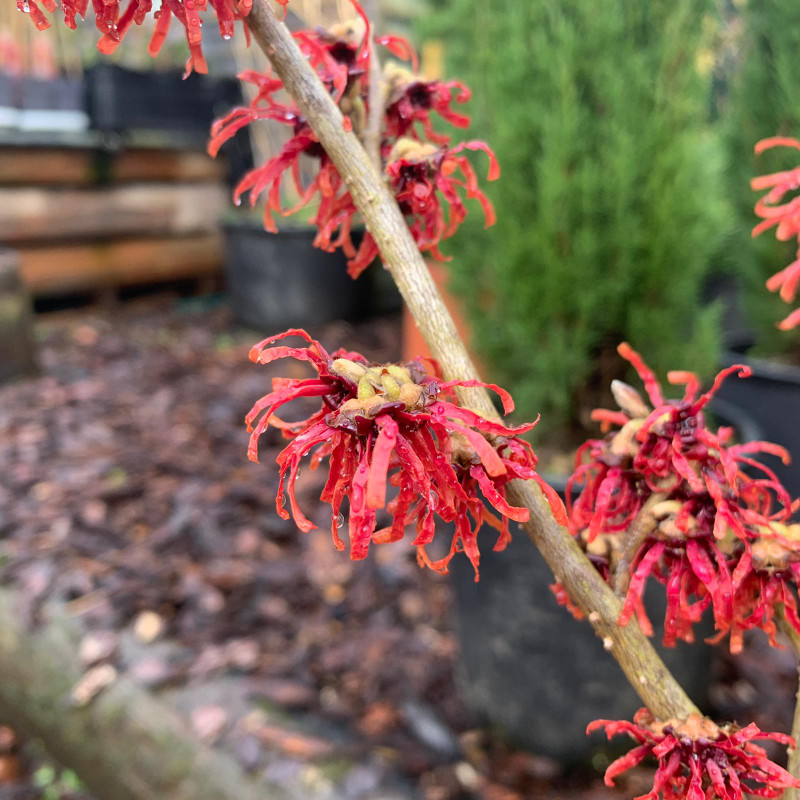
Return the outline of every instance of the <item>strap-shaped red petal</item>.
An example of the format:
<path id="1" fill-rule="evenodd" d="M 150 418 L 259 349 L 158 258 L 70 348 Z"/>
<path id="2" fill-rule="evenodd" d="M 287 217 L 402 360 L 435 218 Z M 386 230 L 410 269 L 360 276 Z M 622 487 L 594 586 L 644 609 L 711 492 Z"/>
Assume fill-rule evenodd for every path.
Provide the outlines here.
<path id="1" fill-rule="evenodd" d="M 367 506 L 372 509 L 384 508 L 385 502 L 387 473 L 398 435 L 399 428 L 396 422 L 390 417 L 385 414 L 375 419 L 380 430 L 373 446 L 372 455 L 367 486 Z"/>

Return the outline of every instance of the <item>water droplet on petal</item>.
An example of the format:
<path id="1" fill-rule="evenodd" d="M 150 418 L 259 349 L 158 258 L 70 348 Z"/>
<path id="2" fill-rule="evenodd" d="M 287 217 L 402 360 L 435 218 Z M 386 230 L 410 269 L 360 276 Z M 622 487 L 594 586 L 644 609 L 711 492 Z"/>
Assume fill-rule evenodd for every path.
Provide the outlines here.
<path id="1" fill-rule="evenodd" d="M 436 509 L 438 502 L 438 498 L 434 490 L 430 490 L 429 495 L 429 507 L 432 509 Z"/>
<path id="2" fill-rule="evenodd" d="M 344 524 L 345 520 L 343 513 L 339 513 L 336 518 L 335 520 L 335 524 L 337 529 L 341 528 Z"/>

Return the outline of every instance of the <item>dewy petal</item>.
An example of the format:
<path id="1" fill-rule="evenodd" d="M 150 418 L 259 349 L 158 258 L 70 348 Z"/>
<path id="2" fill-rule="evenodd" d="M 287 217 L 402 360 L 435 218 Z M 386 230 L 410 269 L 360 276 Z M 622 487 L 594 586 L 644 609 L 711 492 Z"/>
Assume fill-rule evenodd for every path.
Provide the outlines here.
<path id="1" fill-rule="evenodd" d="M 530 513 L 528 509 L 511 506 L 506 500 L 496 489 L 487 474 L 481 466 L 474 466 L 470 468 L 470 473 L 476 480 L 480 486 L 486 498 L 496 510 L 508 518 L 522 523 L 529 521 Z"/>
<path id="2" fill-rule="evenodd" d="M 664 401 L 659 384 L 650 368 L 646 365 L 641 357 L 627 342 L 623 342 L 618 346 L 617 350 L 622 357 L 629 361 L 639 375 L 643 382 L 648 395 L 654 407 L 659 407 L 664 405 Z"/>
<path id="3" fill-rule="evenodd" d="M 640 560 L 631 578 L 629 589 L 617 624 L 623 626 L 628 623 L 637 604 L 641 599 L 646 581 L 666 548 L 666 543 L 657 541 L 644 555 Z"/>
<path id="4" fill-rule="evenodd" d="M 494 447 L 480 434 L 466 427 L 456 424 L 451 421 L 447 426 L 449 429 L 459 433 L 465 437 L 476 451 L 488 475 L 495 477 L 506 474 L 506 468 L 503 461 L 497 453 Z"/>
<path id="5" fill-rule="evenodd" d="M 788 786 L 800 787 L 800 782 L 767 758 L 764 750 L 751 742 L 753 738 L 772 739 L 786 743 L 778 734 L 763 733 L 752 724 L 737 733 L 736 726 L 715 727 L 709 720 L 684 721 L 672 720 L 666 724 L 656 721 L 642 709 L 635 717 L 636 723 L 603 720 L 590 724 L 587 733 L 601 726 L 605 727 L 609 738 L 619 733 L 627 733 L 639 743 L 629 753 L 612 763 L 606 772 L 605 781 L 609 787 L 620 773 L 641 763 L 647 755 L 652 755 L 658 762 L 652 790 L 642 797 L 655 798 L 660 795 L 669 800 L 703 800 L 713 797 L 723 800 L 744 800 L 744 793 L 776 798 Z M 701 729 L 710 727 L 718 731 L 716 738 L 696 734 L 698 721 Z M 704 790 L 705 776 L 709 779 Z"/>
<path id="6" fill-rule="evenodd" d="M 790 552 L 795 546 L 779 539 L 775 526 L 788 524 L 795 506 L 774 473 L 749 454 L 787 455 L 782 447 L 758 442 L 729 446 L 730 429 L 708 430 L 702 410 L 723 380 L 734 372 L 745 378 L 750 370 L 738 364 L 720 372 L 710 390 L 698 397 L 699 385 L 690 373 L 670 373 L 670 380 L 687 387 L 683 399 L 665 401 L 654 375 L 638 354 L 624 344 L 619 351 L 635 366 L 657 407 L 651 412 L 631 410 L 617 419 L 609 411 L 596 416 L 604 423 L 605 439 L 590 440 L 579 448 L 575 472 L 568 482 L 569 530 L 587 545 L 604 535 L 617 536 L 634 524 L 650 500 L 661 510 L 651 519 L 643 517 L 640 524 L 652 526 L 652 534 L 641 547 L 620 624 L 641 611 L 641 593 L 649 572 L 666 587 L 667 597 L 663 644 L 673 647 L 678 639 L 693 640 L 692 629 L 706 608 L 712 608 L 719 637 L 729 632 L 731 652 L 740 650 L 743 630 L 759 626 L 775 641 L 774 603 L 781 603 L 783 587 L 753 562 L 750 548 L 759 539 L 776 538 Z M 669 551 L 661 553 L 657 564 L 647 557 L 658 541 L 669 542 Z M 611 576 L 607 557 L 594 559 L 605 580 Z"/>
<path id="7" fill-rule="evenodd" d="M 153 12 L 153 0 L 128 0 L 123 12 L 121 0 L 93 0 L 92 4 L 96 27 L 102 34 L 97 47 L 102 53 L 112 53 L 124 38 L 133 24 L 143 25 L 148 17 L 152 16 L 155 20 L 155 29 L 148 49 L 151 55 L 157 55 L 166 37 L 171 19 L 175 18 L 184 27 L 190 55 L 186 70 L 208 71 L 202 53 L 202 25 L 198 11 L 210 9 L 217 17 L 222 35 L 229 37 L 233 34 L 235 22 L 246 18 L 251 9 L 252 0 L 242 0 L 235 6 L 227 0 L 208 3 L 203 0 L 162 0 L 159 10 Z M 76 16 L 87 17 L 87 1 L 60 0 L 64 23 L 70 28 L 76 28 Z M 50 23 L 35 0 L 17 0 L 17 7 L 21 10 L 27 10 L 37 28 L 42 29 L 49 27 Z M 54 12 L 57 7 L 55 0 L 39 0 L 49 12 Z M 278 0 L 284 4 L 289 0 Z"/>
<path id="8" fill-rule="evenodd" d="M 379 428 L 379 433 L 374 445 L 367 486 L 367 506 L 372 509 L 384 508 L 385 502 L 387 473 L 398 435 L 399 428 L 396 422 L 390 417 L 383 415 L 376 418 L 376 423 Z"/>

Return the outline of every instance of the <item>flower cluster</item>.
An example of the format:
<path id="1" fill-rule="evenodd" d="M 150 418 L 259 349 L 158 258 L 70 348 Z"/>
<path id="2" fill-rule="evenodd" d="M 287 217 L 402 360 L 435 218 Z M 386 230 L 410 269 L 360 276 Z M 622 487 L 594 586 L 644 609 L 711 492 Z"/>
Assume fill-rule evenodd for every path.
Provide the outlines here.
<path id="1" fill-rule="evenodd" d="M 388 85 L 388 98 L 386 110 L 386 129 L 389 136 L 395 138 L 410 136 L 419 140 L 420 136 L 416 128 L 420 126 L 425 139 L 438 144 L 447 144 L 450 138 L 434 131 L 430 115 L 432 110 L 455 127 L 464 128 L 469 126 L 470 118 L 453 110 L 451 106 L 453 101 L 462 104 L 469 101 L 471 94 L 469 89 L 458 81 L 444 82 L 436 80 L 426 81 L 419 78 L 414 73 L 390 61 L 385 67 L 384 77 Z M 411 51 L 409 58 L 416 57 Z"/>
<path id="2" fill-rule="evenodd" d="M 792 169 L 758 177 L 751 181 L 752 188 L 757 191 L 767 190 L 755 205 L 755 213 L 763 220 L 753 228 L 752 235 L 756 236 L 766 230 L 775 227 L 776 238 L 780 241 L 798 240 L 797 259 L 788 266 L 768 279 L 766 286 L 771 292 L 779 292 L 781 299 L 788 303 L 795 299 L 800 281 L 800 195 L 796 195 L 787 200 L 786 196 L 800 188 L 800 166 Z M 776 147 L 787 147 L 800 149 L 800 140 L 784 137 L 772 137 L 758 142 L 755 147 L 756 155 Z M 800 308 L 797 308 L 782 321 L 778 325 L 782 330 L 788 330 L 800 324 Z"/>
<path id="3" fill-rule="evenodd" d="M 482 150 L 489 156 L 488 180 L 498 179 L 500 171 L 493 153 L 484 142 L 469 141 L 450 147 L 450 137 L 434 130 L 431 117 L 434 113 L 458 128 L 467 126 L 470 118 L 453 110 L 452 104 L 468 101 L 470 92 L 458 82 L 426 81 L 416 73 L 416 55 L 408 43 L 396 36 L 375 37 L 375 42 L 396 56 L 411 61 L 414 71 L 390 62 L 383 69 L 381 94 L 388 99 L 380 114 L 379 151 L 384 178 L 397 199 L 420 249 L 443 261 L 438 243 L 454 234 L 467 215 L 464 199 L 477 199 L 483 210 L 487 227 L 495 222 L 493 207 L 478 186 L 478 178 L 463 151 Z M 274 213 L 286 216 L 308 206 L 315 207 L 316 246 L 329 252 L 341 248 L 348 258 L 348 272 L 355 278 L 380 254 L 371 233 L 365 233 L 357 249 L 351 231 L 358 211 L 346 185 L 295 103 L 275 98 L 284 86 L 274 75 L 248 72 L 239 77 L 256 85 L 258 92 L 248 107 L 239 107 L 213 125 L 209 151 L 212 155 L 243 126 L 267 119 L 288 126 L 292 135 L 278 154 L 246 175 L 235 190 L 236 203 L 247 192 L 254 207 L 262 193 L 266 195 L 264 220 L 266 229 L 275 232 Z M 370 66 L 372 56 L 370 26 L 357 0 L 351 0 L 359 16 L 353 22 L 340 24 L 328 30 L 307 30 L 294 33 L 295 39 L 342 112 L 345 126 L 360 136 L 365 135 L 370 110 L 370 81 L 376 79 Z M 314 178 L 304 184 L 299 165 L 304 158 L 314 165 Z M 284 203 L 284 178 L 290 174 L 296 203 Z"/>
<path id="4" fill-rule="evenodd" d="M 686 387 L 681 400 L 666 400 L 653 373 L 626 343 L 618 351 L 635 367 L 647 390 L 649 405 L 634 388 L 616 380 L 611 387 L 620 411 L 597 410 L 592 415 L 608 431 L 604 438 L 587 441 L 578 451 L 575 471 L 567 486 L 567 504 L 571 532 L 579 537 L 600 572 L 626 597 L 619 621 L 624 626 L 635 613 L 644 631 L 652 636 L 652 627 L 641 603 L 645 585 L 651 575 L 666 587 L 667 604 L 663 642 L 670 647 L 679 639 L 693 641 L 693 626 L 711 606 L 719 639 L 729 633 L 732 652 L 741 650 L 743 630 L 762 627 L 775 644 L 775 605 L 783 605 L 791 623 L 800 631 L 793 586 L 800 575 L 800 527 L 788 524 L 792 509 L 791 499 L 772 471 L 752 457 L 763 452 L 789 460 L 785 449 L 763 442 L 730 445 L 732 430 L 723 427 L 715 433 L 706 426 L 703 410 L 723 380 L 734 372 L 745 378 L 750 370 L 738 365 L 722 371 L 709 392 L 701 394 L 697 377 L 687 372 L 671 372 L 669 382 Z"/>
<path id="5" fill-rule="evenodd" d="M 609 738 L 624 732 L 638 743 L 631 751 L 611 764 L 605 774 L 605 785 L 613 786 L 615 777 L 652 756 L 658 763 L 652 790 L 636 800 L 656 800 L 661 794 L 665 800 L 719 798 L 723 800 L 744 800 L 745 794 L 776 798 L 788 787 L 800 788 L 800 781 L 768 758 L 764 749 L 753 742 L 754 739 L 769 740 L 795 747 L 792 737 L 779 733 L 763 733 L 753 722 L 742 729 L 734 724 L 719 726 L 707 718 L 694 714 L 683 720 L 658 721 L 644 708 L 635 715 L 633 722 L 623 721 L 598 720 L 588 725 L 587 734 L 604 727 Z"/>
<path id="6" fill-rule="evenodd" d="M 185 30 L 190 55 L 186 67 L 186 75 L 194 71 L 207 74 L 208 70 L 202 51 L 202 25 L 201 12 L 211 9 L 216 17 L 221 35 L 228 40 L 233 36 L 236 21 L 244 19 L 249 13 L 252 6 L 252 0 L 162 0 L 159 9 L 153 12 L 153 0 L 128 0 L 127 4 L 119 0 L 93 0 L 89 10 L 89 0 L 17 0 L 17 8 L 28 13 L 39 30 L 50 28 L 50 22 L 43 10 L 54 13 L 60 8 L 65 24 L 74 30 L 77 25 L 77 17 L 87 18 L 90 13 L 94 15 L 96 25 L 101 34 L 97 49 L 106 55 L 115 51 L 132 25 L 142 25 L 151 12 L 156 22 L 148 52 L 155 57 L 160 51 L 174 17 Z M 278 0 L 285 6 L 288 0 Z"/>
<path id="7" fill-rule="evenodd" d="M 300 529 L 308 532 L 316 527 L 300 510 L 295 495 L 295 483 L 302 458 L 309 456 L 312 470 L 327 460 L 329 474 L 320 499 L 331 506 L 332 537 L 338 550 L 346 546 L 338 534 L 345 518 L 339 513 L 346 497 L 350 503 L 348 523 L 351 559 L 364 559 L 371 543 L 398 541 L 410 525 L 416 530 L 415 544 L 420 564 L 443 572 L 456 551 L 463 551 L 474 565 L 477 581 L 479 558 L 477 533 L 484 522 L 500 531 L 494 549 L 503 549 L 510 539 L 509 520 L 528 521 L 529 510 L 511 506 L 506 499 L 506 483 L 516 478 L 536 480 L 548 496 L 555 513 L 565 522 L 565 511 L 556 493 L 535 473 L 536 457 L 529 443 L 516 436 L 532 429 L 536 422 L 511 428 L 484 418 L 448 399 L 456 386 L 486 386 L 499 394 L 506 414 L 514 409 L 510 395 L 498 387 L 473 381 L 444 381 L 438 374 L 428 375 L 420 360 L 405 364 L 371 365 L 358 353 L 340 351 L 330 354 L 303 330 L 291 330 L 258 343 L 251 351 L 250 358 L 261 365 L 287 356 L 308 362 L 318 375 L 307 379 L 274 379 L 272 391 L 257 402 L 246 418 L 251 435 L 248 456 L 257 461 L 259 439 L 269 425 L 281 429 L 291 441 L 279 456 L 280 478 L 276 500 L 278 513 L 288 519 L 284 495 L 288 495 L 291 515 Z M 305 420 L 289 423 L 274 415 L 282 406 L 300 397 L 317 397 L 322 401 L 319 409 Z M 455 531 L 447 554 L 432 560 L 426 549 L 436 533 L 436 517 L 454 524 Z M 305 347 L 271 346 L 289 336 L 303 337 Z M 384 508 L 392 518 L 390 525 L 377 529 L 377 513 Z M 397 489 L 387 503 L 388 486 Z"/>

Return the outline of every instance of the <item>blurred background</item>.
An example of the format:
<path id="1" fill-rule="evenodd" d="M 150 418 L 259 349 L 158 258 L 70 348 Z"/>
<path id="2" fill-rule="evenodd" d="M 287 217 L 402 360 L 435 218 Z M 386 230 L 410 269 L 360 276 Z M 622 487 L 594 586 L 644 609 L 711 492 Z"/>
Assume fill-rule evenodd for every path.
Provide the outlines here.
<path id="1" fill-rule="evenodd" d="M 240 133 L 214 161 L 205 152 L 210 123 L 247 98 L 235 75 L 266 64 L 240 37 L 224 42 L 209 23 L 203 33 L 210 74 L 181 80 L 186 56 L 182 30 L 175 28 L 157 62 L 146 54 L 151 30 L 134 28 L 113 58 L 98 55 L 93 25 L 40 32 L 7 1 L 0 10 L 0 565 L 5 586 L 35 618 L 43 608 L 63 608 L 83 631 L 77 645 L 179 709 L 201 740 L 231 754 L 243 768 L 294 796 L 328 798 L 486 798 L 631 796 L 646 789 L 646 769 L 609 791 L 599 777 L 614 752 L 582 735 L 588 720 L 631 715 L 638 702 L 595 636 L 554 603 L 547 569 L 521 533 L 506 554 L 485 553 L 477 585 L 469 565 L 456 560 L 448 577 L 420 572 L 406 544 L 376 547 L 369 560 L 355 564 L 333 549 L 325 530 L 305 536 L 275 514 L 277 434 L 269 433 L 260 466 L 247 462 L 243 415 L 288 364 L 258 368 L 246 360 L 251 343 L 290 326 L 304 326 L 329 349 L 345 345 L 381 362 L 415 356 L 422 345 L 392 283 L 376 263 L 355 283 L 346 276 L 344 258 L 311 249 L 310 213 L 284 221 L 277 236 L 261 230 L 261 210 L 233 209 L 230 190 L 244 172 L 278 152 L 286 133 L 265 123 Z M 800 5 L 790 0 L 373 0 L 368 6 L 379 31 L 406 34 L 419 48 L 426 77 L 458 78 L 472 88 L 470 137 L 488 140 L 503 167 L 502 180 L 485 186 L 499 219 L 486 231 L 479 212 L 441 249 L 453 259 L 432 269 L 485 375 L 513 392 L 519 420 L 543 415 L 534 440 L 546 475 L 563 487 L 577 445 L 595 432 L 588 413 L 610 402 L 607 386 L 627 373 L 614 348 L 626 339 L 658 370 L 694 369 L 706 380 L 735 360 L 752 364 L 754 378 L 725 386 L 712 412 L 742 438 L 775 440 L 800 454 L 800 334 L 774 328 L 789 308 L 764 288 L 765 279 L 794 259 L 791 246 L 749 236 L 754 223 L 751 177 L 794 165 L 780 152 L 753 157 L 753 144 L 767 135 L 800 136 L 800 95 L 794 67 L 800 44 Z M 699 704 L 711 713 L 785 732 L 790 726 L 797 665 L 789 651 L 771 650 L 757 633 L 736 660 L 701 643 L 664 654 Z M 0 718 L 0 797 L 90 798 L 74 774 Z M 291 26 L 326 26 L 352 15 L 348 0 L 291 0 Z M 304 470 L 297 487 L 305 512 L 324 527 L 319 474 Z M 794 496 L 800 493 L 800 467 L 772 464 Z M 660 599 L 648 598 L 657 619 Z"/>

